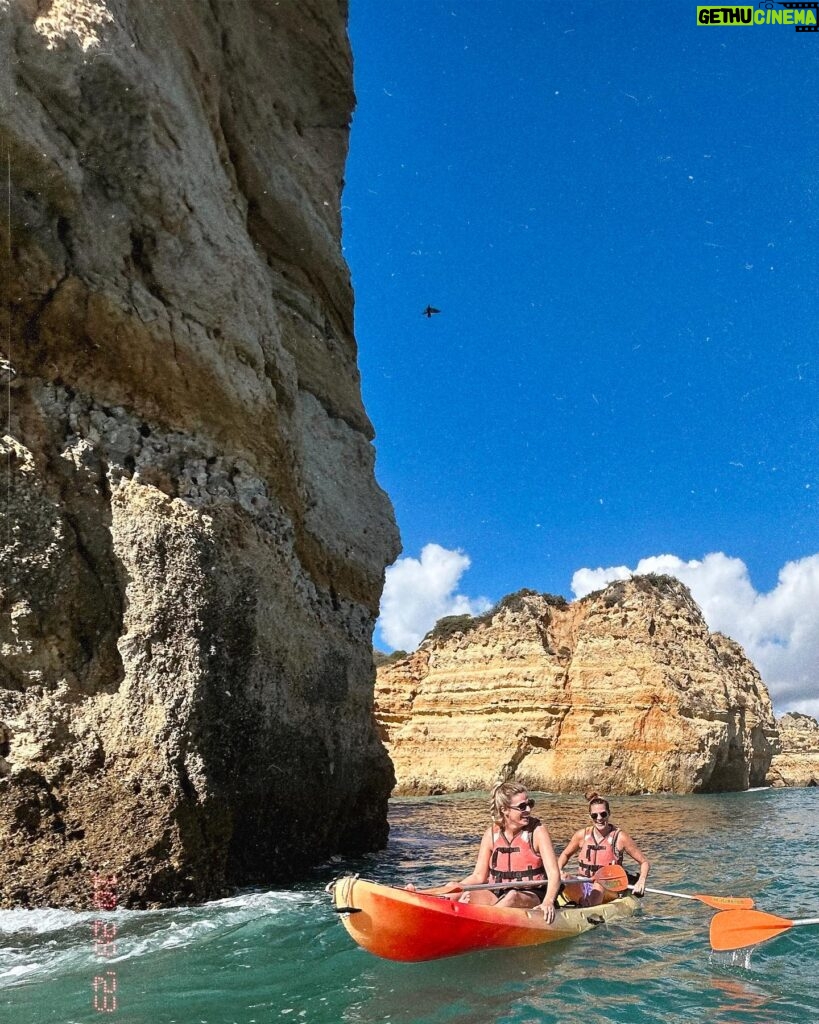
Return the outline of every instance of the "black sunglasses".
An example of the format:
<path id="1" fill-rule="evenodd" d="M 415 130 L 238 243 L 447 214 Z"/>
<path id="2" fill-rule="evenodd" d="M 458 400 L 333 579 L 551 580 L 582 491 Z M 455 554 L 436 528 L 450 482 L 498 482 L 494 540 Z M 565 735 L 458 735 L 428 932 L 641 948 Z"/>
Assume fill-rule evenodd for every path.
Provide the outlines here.
<path id="1" fill-rule="evenodd" d="M 510 809 L 516 810 L 520 812 L 523 812 L 529 809 L 532 809 L 535 805 L 535 801 L 531 799 L 528 800 L 516 805 L 510 805 Z"/>
<path id="2" fill-rule="evenodd" d="M 609 817 L 609 811 L 604 811 L 602 812 L 590 812 L 590 817 L 593 819 L 605 819 Z"/>

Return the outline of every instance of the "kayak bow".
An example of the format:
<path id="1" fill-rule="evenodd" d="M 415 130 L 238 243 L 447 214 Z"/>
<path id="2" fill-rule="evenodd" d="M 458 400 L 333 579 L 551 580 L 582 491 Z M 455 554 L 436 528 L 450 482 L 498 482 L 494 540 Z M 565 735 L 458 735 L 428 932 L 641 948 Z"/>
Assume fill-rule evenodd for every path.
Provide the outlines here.
<path id="1" fill-rule="evenodd" d="M 353 876 L 344 876 L 331 884 L 333 903 L 348 933 L 359 946 L 383 958 L 400 961 L 424 961 L 489 949 L 522 947 L 570 938 L 608 921 L 633 915 L 640 901 L 632 895 L 626 895 L 595 907 L 574 907 L 558 908 L 553 923 L 547 924 L 538 908 L 531 910 L 492 906 L 479 906 L 372 882 Z"/>

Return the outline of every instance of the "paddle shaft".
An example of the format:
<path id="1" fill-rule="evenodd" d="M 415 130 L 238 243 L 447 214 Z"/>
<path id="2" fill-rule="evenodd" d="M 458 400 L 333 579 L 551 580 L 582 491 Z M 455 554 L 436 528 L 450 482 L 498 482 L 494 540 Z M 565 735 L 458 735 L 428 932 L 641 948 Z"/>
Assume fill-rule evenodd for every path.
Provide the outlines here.
<path id="1" fill-rule="evenodd" d="M 749 898 L 725 897 L 697 894 L 689 894 L 646 887 L 643 892 L 690 900 L 698 901 L 719 910 L 743 909 L 751 909 L 753 905 L 753 900 Z M 634 886 L 629 884 L 628 889 L 633 890 Z"/>
<path id="2" fill-rule="evenodd" d="M 505 882 L 491 882 L 462 885 L 458 883 L 452 883 L 434 888 L 420 891 L 432 895 L 442 895 L 458 892 L 481 890 L 519 889 L 538 888 L 548 885 L 546 880 L 524 880 Z M 610 890 L 621 892 L 626 889 L 628 882 L 626 873 L 622 867 L 617 865 L 609 865 L 600 867 L 593 878 L 584 877 L 566 878 L 562 879 L 562 883 L 570 883 L 598 881 Z"/>
<path id="3" fill-rule="evenodd" d="M 441 894 L 445 891 L 450 893 L 483 890 L 500 890 L 544 888 L 548 885 L 548 879 L 518 880 L 497 883 L 493 882 L 463 885 L 456 883 L 451 886 L 442 886 L 431 889 L 418 891 L 425 894 Z M 584 882 L 590 879 L 582 877 L 563 879 L 563 882 Z"/>
<path id="4" fill-rule="evenodd" d="M 419 890 L 421 893 L 436 894 L 444 890 L 448 892 L 464 892 L 482 890 L 507 890 L 525 888 L 545 888 L 548 884 L 548 880 L 519 880 L 497 883 L 492 882 L 477 884 L 461 885 L 456 883 L 451 886 L 442 886 L 432 890 Z"/>
<path id="5" fill-rule="evenodd" d="M 645 887 L 643 891 L 649 893 L 674 897 L 691 900 L 697 900 L 697 896 L 670 891 Z M 634 885 L 631 885 L 627 888 L 634 889 Z"/>

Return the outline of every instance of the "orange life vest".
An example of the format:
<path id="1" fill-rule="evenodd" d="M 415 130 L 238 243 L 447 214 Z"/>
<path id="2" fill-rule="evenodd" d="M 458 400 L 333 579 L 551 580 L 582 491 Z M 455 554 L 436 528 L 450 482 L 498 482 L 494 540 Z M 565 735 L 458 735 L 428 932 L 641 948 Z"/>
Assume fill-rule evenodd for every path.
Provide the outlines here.
<path id="1" fill-rule="evenodd" d="M 600 866 L 623 863 L 623 852 L 617 849 L 617 841 L 620 831 L 616 826 L 612 826 L 612 831 L 605 836 L 599 841 L 594 837 L 594 827 L 585 830 L 581 847 L 578 856 L 580 874 L 591 877 Z"/>
<path id="2" fill-rule="evenodd" d="M 490 880 L 496 882 L 516 881 L 525 879 L 540 880 L 546 879 L 546 875 L 541 857 L 533 848 L 533 833 L 539 822 L 531 821 L 529 829 L 520 832 L 510 841 L 500 829 L 493 830 L 493 849 L 489 868 Z"/>

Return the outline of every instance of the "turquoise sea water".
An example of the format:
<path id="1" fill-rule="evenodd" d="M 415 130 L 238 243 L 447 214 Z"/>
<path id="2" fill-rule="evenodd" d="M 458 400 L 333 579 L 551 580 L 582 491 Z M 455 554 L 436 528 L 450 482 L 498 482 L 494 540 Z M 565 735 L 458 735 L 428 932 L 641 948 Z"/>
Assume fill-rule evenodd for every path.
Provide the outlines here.
<path id="1" fill-rule="evenodd" d="M 0 913 L 0 1022 L 19 1024 L 83 1024 L 106 1019 L 121 1024 L 264 1024 L 268 1022 L 462 1024 L 546 1024 L 571 1019 L 585 1023 L 723 1022 L 803 1024 L 819 1021 L 819 926 L 798 927 L 747 954 L 711 953 L 707 937 L 711 909 L 697 902 L 647 895 L 638 915 L 568 941 L 536 949 L 490 952 L 432 963 L 405 965 L 382 961 L 356 948 L 331 910 L 323 886 L 335 876 L 352 870 L 377 880 L 434 884 L 470 870 L 486 820 L 485 797 L 471 794 L 391 802 L 391 843 L 381 854 L 324 866 L 311 882 L 283 890 L 244 893 L 197 908 L 154 912 L 13 911 Z M 810 789 L 692 797 L 652 796 L 616 799 L 613 820 L 630 830 L 653 862 L 650 886 L 687 892 L 754 896 L 760 909 L 790 917 L 819 916 L 818 790 Z M 583 821 L 584 804 L 568 796 L 537 795 L 539 812 L 559 847 Z"/>

